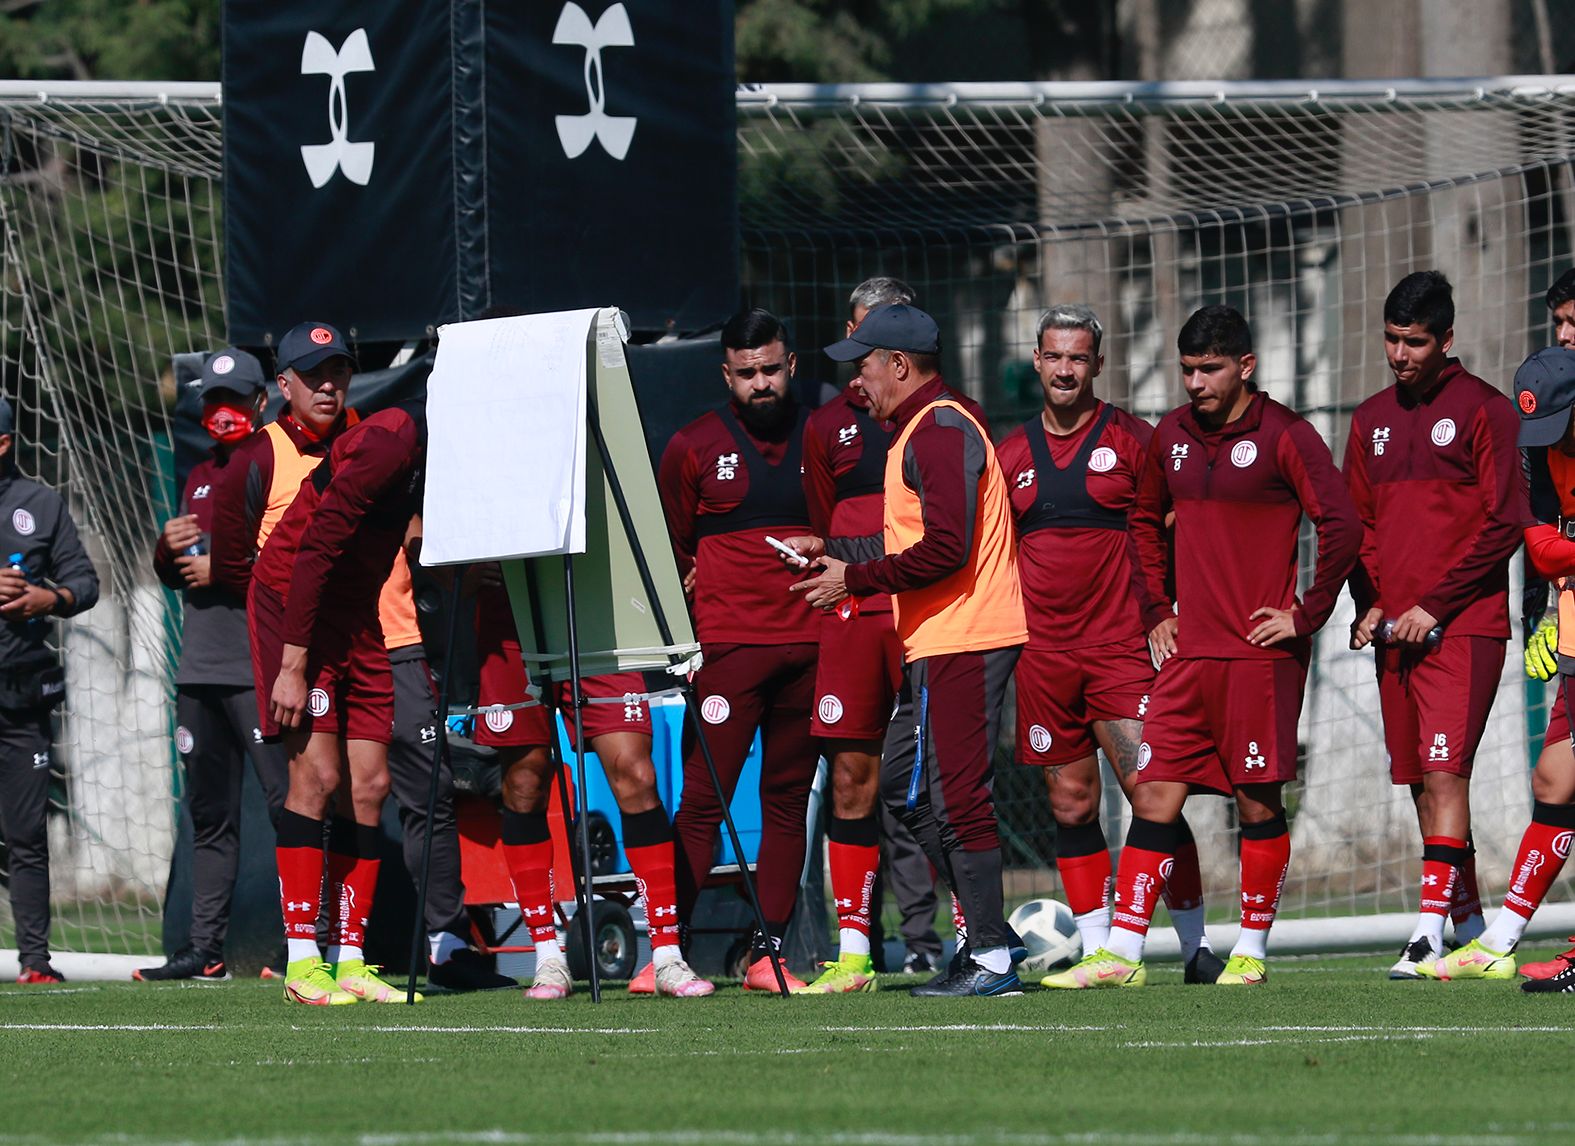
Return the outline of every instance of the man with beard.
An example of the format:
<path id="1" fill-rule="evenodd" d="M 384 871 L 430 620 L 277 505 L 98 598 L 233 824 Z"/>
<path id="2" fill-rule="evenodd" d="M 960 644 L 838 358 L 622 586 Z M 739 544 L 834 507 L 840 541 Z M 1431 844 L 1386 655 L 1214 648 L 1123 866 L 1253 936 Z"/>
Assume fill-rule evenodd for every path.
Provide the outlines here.
<path id="1" fill-rule="evenodd" d="M 730 400 L 725 407 L 701 416 L 672 437 L 659 464 L 658 485 L 705 661 L 695 680 L 707 736 L 723 791 L 713 786 L 699 746 L 687 731 L 682 798 L 675 821 L 679 921 L 686 926 L 711 863 L 724 800 L 730 801 L 757 727 L 763 743 L 760 795 L 763 827 L 757 866 L 760 904 L 769 934 L 754 936 L 745 990 L 776 990 L 769 950 L 779 945 L 793 910 L 806 847 L 805 816 L 818 756 L 810 730 L 817 648 L 815 616 L 788 588 L 797 578 L 765 539 L 808 533 L 808 513 L 800 480 L 805 414 L 789 392 L 796 364 L 783 323 L 758 307 L 732 316 L 722 328 L 723 376 Z M 789 989 L 804 985 L 789 974 Z"/>
<path id="2" fill-rule="evenodd" d="M 1105 945 L 1110 925 L 1111 853 L 1100 823 L 1101 781 L 1096 749 L 1102 749 L 1129 801 L 1136 782 L 1137 754 L 1154 674 L 1139 613 L 1137 569 L 1126 519 L 1152 429 L 1147 423 L 1097 398 L 1093 386 L 1103 367 L 1101 322 L 1086 305 L 1058 305 L 1041 315 L 1033 360 L 1044 391 L 1043 409 L 1004 439 L 997 453 L 1007 481 L 1019 538 L 1019 564 L 1030 637 L 1017 666 L 1017 759 L 1042 769 L 1056 826 L 1056 864 L 1088 958 Z M 1208 946 L 1196 844 L 1184 818 L 1177 821 L 1182 835 L 1165 895 L 1181 944 L 1187 982 L 1212 982 L 1224 965 Z M 1050 988 L 1078 979 L 1079 967 L 1042 980 Z"/>

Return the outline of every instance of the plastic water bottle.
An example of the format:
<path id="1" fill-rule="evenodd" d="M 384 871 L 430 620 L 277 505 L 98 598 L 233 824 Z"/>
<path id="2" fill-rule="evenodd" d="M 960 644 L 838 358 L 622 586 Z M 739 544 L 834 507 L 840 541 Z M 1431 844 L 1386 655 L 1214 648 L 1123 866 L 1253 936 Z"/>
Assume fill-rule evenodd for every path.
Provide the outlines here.
<path id="1" fill-rule="evenodd" d="M 206 555 L 209 551 L 205 540 L 199 537 L 199 540 L 186 547 L 182 552 L 182 555 L 194 557 Z"/>
<path id="2" fill-rule="evenodd" d="M 27 564 L 23 554 L 18 552 L 9 555 L 6 560 L 7 567 L 21 574 L 29 584 L 36 584 L 37 582 Z M 21 623 L 30 631 L 42 627 L 43 621 L 36 617 Z"/>
<path id="3" fill-rule="evenodd" d="M 1391 618 L 1386 618 L 1381 623 L 1376 635 L 1378 641 L 1386 644 L 1392 641 L 1397 621 Z M 1439 624 L 1432 628 L 1426 635 L 1422 643 L 1424 648 L 1430 650 L 1436 648 L 1441 641 L 1443 634 L 1443 625 Z"/>

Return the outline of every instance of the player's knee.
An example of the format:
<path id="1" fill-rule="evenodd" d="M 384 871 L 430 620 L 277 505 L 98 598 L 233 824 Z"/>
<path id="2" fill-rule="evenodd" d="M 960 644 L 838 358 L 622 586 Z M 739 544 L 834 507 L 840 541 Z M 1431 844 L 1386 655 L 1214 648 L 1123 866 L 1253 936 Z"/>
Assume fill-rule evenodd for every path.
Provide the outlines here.
<path id="1" fill-rule="evenodd" d="M 655 765 L 648 752 L 621 752 L 610 756 L 598 754 L 602 760 L 609 785 L 621 810 L 639 812 L 657 806 Z M 642 807 L 633 806 L 644 803 Z"/>
<path id="2" fill-rule="evenodd" d="M 1063 770 L 1047 772 L 1049 784 L 1049 798 L 1053 816 L 1057 823 L 1069 825 L 1081 825 L 1094 822 L 1098 816 L 1101 791 L 1097 780 Z"/>

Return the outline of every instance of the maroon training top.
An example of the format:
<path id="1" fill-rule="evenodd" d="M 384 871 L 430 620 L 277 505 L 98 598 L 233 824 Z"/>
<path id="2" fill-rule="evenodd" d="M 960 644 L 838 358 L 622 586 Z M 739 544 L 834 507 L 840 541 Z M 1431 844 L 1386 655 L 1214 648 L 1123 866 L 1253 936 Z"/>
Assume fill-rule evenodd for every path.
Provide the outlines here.
<path id="1" fill-rule="evenodd" d="M 1178 655 L 1185 658 L 1264 659 L 1308 655 L 1310 634 L 1326 623 L 1345 578 L 1357 558 L 1362 528 L 1329 450 L 1315 429 L 1296 413 L 1259 392 L 1240 419 L 1212 432 L 1197 420 L 1189 403 L 1166 414 L 1154 431 L 1144 461 L 1129 522 L 1144 576 L 1143 624 L 1148 631 L 1171 614 L 1173 602 L 1164 590 L 1169 560 L 1165 527 L 1166 514 L 1175 509 L 1175 582 L 1179 608 Z M 1260 648 L 1245 639 L 1260 622 L 1248 619 L 1259 607 L 1289 608 L 1295 605 L 1298 639 Z M 1296 599 L 1298 536 L 1303 513 L 1315 523 L 1319 551 L 1312 583 L 1304 599 Z"/>
<path id="2" fill-rule="evenodd" d="M 420 427 L 407 411 L 396 406 L 371 415 L 335 438 L 327 459 L 306 481 L 259 554 L 253 576 L 285 598 L 284 642 L 307 647 L 318 621 L 350 625 L 377 619 L 378 600 L 419 502 L 418 485 L 424 442 Z"/>
<path id="3" fill-rule="evenodd" d="M 681 576 L 695 568 L 697 575 L 690 607 L 700 643 L 767 645 L 815 642 L 818 627 L 814 611 L 789 587 L 804 575 L 789 568 L 763 538 L 769 535 L 781 538 L 809 532 L 809 518 L 802 485 L 801 463 L 805 416 L 799 413 L 770 435 L 760 437 L 728 408 L 704 414 L 674 435 L 664 451 L 658 471 L 658 485 Z"/>
<path id="4" fill-rule="evenodd" d="M 878 537 L 883 533 L 884 473 L 887 450 L 893 437 L 888 427 L 874 418 L 864 397 L 850 385 L 836 397 L 811 413 L 805 431 L 802 480 L 812 531 L 833 546 L 842 540 Z M 859 609 L 866 613 L 889 613 L 892 609 L 889 595 L 879 594 L 861 600 Z"/>
<path id="5" fill-rule="evenodd" d="M 1047 434 L 1040 413 L 1011 432 L 997 448 L 997 458 L 1006 480 L 1019 536 L 1019 570 L 1029 631 L 1028 649 L 1058 651 L 1142 639 L 1144 632 L 1140 615 L 1137 560 L 1126 524 L 1143 458 L 1154 428 L 1125 411 L 1099 401 L 1090 422 L 1069 436 Z M 1047 477 L 1028 435 L 1036 434 L 1047 459 L 1057 472 Z M 1092 522 L 1083 500 L 1109 511 L 1107 521 Z"/>
<path id="6" fill-rule="evenodd" d="M 1509 398 L 1450 359 L 1433 391 L 1421 397 L 1395 383 L 1362 403 L 1354 413 L 1343 468 L 1364 530 L 1360 562 L 1350 582 L 1359 615 L 1377 603 L 1391 619 L 1418 605 L 1446 625 L 1449 634 L 1508 638 L 1508 566 L 1530 516 L 1527 488 L 1517 444 L 1519 417 Z"/>

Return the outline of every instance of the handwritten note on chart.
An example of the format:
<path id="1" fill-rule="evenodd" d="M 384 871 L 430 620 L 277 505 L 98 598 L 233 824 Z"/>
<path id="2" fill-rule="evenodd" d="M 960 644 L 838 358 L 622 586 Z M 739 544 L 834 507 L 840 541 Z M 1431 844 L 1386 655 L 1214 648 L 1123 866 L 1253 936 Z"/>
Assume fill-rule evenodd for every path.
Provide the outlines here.
<path id="1" fill-rule="evenodd" d="M 585 520 L 587 348 L 599 310 L 588 309 L 451 324 L 441 328 L 438 354 L 428 385 L 429 436 L 422 564 L 437 565 L 586 551 Z"/>

